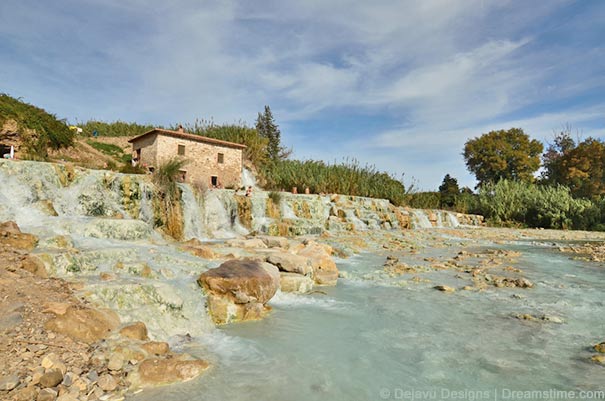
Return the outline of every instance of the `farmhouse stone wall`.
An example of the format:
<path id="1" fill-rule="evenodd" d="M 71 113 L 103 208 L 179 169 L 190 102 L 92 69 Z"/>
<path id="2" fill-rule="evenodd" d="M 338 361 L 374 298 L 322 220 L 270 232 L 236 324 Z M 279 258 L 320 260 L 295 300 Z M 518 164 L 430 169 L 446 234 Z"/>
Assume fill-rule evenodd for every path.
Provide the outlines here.
<path id="1" fill-rule="evenodd" d="M 183 167 L 185 182 L 200 183 L 209 187 L 213 184 L 212 177 L 216 177 L 216 182 L 226 188 L 237 188 L 241 187 L 242 161 L 242 149 L 225 145 L 213 144 L 158 134 L 154 134 L 133 142 L 133 152 L 141 148 L 141 163 L 154 168 L 167 161 L 176 157 L 185 159 L 189 162 Z M 179 145 L 185 146 L 185 155 L 179 155 L 178 151 Z M 219 162 L 219 153 L 223 155 L 222 162 Z"/>

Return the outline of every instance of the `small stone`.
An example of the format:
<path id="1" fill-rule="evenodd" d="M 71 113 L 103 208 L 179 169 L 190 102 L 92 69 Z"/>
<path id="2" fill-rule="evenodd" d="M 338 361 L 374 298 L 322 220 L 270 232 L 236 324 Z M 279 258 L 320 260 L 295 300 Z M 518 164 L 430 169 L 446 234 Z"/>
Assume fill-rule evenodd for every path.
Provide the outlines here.
<path id="1" fill-rule="evenodd" d="M 542 322 L 543 321 L 560 324 L 564 323 L 563 319 L 560 318 L 560 317 L 549 315 L 545 315 L 541 317 Z"/>
<path id="2" fill-rule="evenodd" d="M 58 397 L 56 401 L 78 401 L 77 396 L 73 395 L 69 393 L 65 393 Z"/>
<path id="3" fill-rule="evenodd" d="M 601 342 L 601 343 L 594 345 L 594 349 L 598 352 L 601 353 L 605 353 L 605 342 Z"/>
<path id="4" fill-rule="evenodd" d="M 103 374 L 99 379 L 97 384 L 103 391 L 107 391 L 107 392 L 115 390 L 118 384 L 114 377 L 108 374 Z"/>
<path id="5" fill-rule="evenodd" d="M 41 387 L 46 388 L 51 387 L 55 387 L 63 381 L 63 375 L 59 369 L 51 369 L 46 372 L 40 379 L 39 383 Z"/>
<path id="6" fill-rule="evenodd" d="M 91 382 L 95 382 L 98 381 L 99 377 L 97 372 L 94 370 L 93 370 L 88 373 L 87 377 Z"/>
<path id="7" fill-rule="evenodd" d="M 39 383 L 40 379 L 44 374 L 45 372 L 45 368 L 43 367 L 38 367 L 34 369 L 32 373 L 32 384 L 35 385 Z"/>
<path id="8" fill-rule="evenodd" d="M 148 335 L 146 325 L 142 322 L 137 322 L 125 327 L 120 330 L 120 334 L 124 337 L 136 340 L 140 340 L 144 341 L 148 339 Z"/>
<path id="9" fill-rule="evenodd" d="M 75 374 L 71 372 L 69 372 L 64 375 L 64 376 L 62 384 L 67 387 L 70 387 L 73 383 L 75 378 Z"/>
<path id="10" fill-rule="evenodd" d="M 0 377 L 0 390 L 8 391 L 12 390 L 18 386 L 20 382 L 20 380 L 18 376 L 14 375 L 7 375 L 9 376 L 4 376 Z"/>
<path id="11" fill-rule="evenodd" d="M 605 365 L 605 355 L 595 355 L 593 356 L 592 356 L 591 360 L 596 363 L 603 365 Z"/>
<path id="12" fill-rule="evenodd" d="M 60 358 L 54 353 L 49 353 L 49 354 L 45 356 L 42 360 L 41 364 L 43 368 L 50 369 L 59 369 L 63 375 L 64 374 L 68 371 L 66 366 Z"/>
<path id="13" fill-rule="evenodd" d="M 434 286 L 433 288 L 440 291 L 450 293 L 455 292 L 455 289 L 451 287 L 444 285 L 436 285 L 438 286 Z"/>
<path id="14" fill-rule="evenodd" d="M 118 371 L 122 369 L 124 364 L 124 358 L 122 354 L 120 353 L 113 353 L 110 358 L 107 366 L 109 370 L 116 371 Z"/>
<path id="15" fill-rule="evenodd" d="M 57 398 L 57 393 L 58 392 L 53 389 L 49 388 L 45 388 L 39 392 L 36 401 L 55 401 Z"/>
<path id="16" fill-rule="evenodd" d="M 29 386 L 22 388 L 12 393 L 12 400 L 15 401 L 29 401 L 36 400 L 38 392 L 36 388 L 33 386 Z"/>
<path id="17" fill-rule="evenodd" d="M 164 355 L 168 353 L 169 351 L 169 344 L 165 342 L 163 342 L 151 341 L 146 343 L 141 346 L 143 350 L 150 354 L 157 355 Z"/>

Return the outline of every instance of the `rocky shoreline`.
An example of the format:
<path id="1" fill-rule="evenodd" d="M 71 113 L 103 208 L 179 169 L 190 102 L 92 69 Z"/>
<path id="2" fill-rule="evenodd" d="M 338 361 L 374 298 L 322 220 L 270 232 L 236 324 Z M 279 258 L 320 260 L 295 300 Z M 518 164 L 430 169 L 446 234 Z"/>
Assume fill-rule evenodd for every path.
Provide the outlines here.
<path id="1" fill-rule="evenodd" d="M 78 285 L 58 278 L 48 278 L 43 264 L 30 253 L 38 240 L 35 236 L 21 232 L 14 222 L 0 224 L 0 292 L 2 299 L 0 312 L 0 399 L 23 401 L 122 400 L 126 392 L 154 385 L 186 381 L 198 376 L 209 367 L 208 362 L 171 352 L 168 343 L 149 340 L 144 322 L 122 325 L 116 312 L 97 308 L 76 295 Z"/>

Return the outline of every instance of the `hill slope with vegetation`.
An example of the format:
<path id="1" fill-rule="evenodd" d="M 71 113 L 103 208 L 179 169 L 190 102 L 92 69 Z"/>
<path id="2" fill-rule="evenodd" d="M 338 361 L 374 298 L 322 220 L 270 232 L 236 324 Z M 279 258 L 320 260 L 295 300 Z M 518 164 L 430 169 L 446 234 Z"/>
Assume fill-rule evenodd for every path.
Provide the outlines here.
<path id="1" fill-rule="evenodd" d="M 0 94 L 0 142 L 5 141 L 10 137 L 19 148 L 23 157 L 36 160 L 46 160 L 49 148 L 55 150 L 72 146 L 74 135 L 64 120 L 60 120 L 54 115 L 47 112 L 43 109 L 27 103 L 19 99 L 14 98 L 6 94 Z"/>

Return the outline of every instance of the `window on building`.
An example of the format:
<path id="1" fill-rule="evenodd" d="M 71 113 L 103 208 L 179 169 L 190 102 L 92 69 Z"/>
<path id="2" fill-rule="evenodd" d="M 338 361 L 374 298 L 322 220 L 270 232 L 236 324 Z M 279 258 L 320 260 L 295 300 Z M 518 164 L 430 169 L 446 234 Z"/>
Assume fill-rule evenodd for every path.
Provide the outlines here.
<path id="1" fill-rule="evenodd" d="M 185 145 L 178 145 L 178 155 L 184 156 L 185 154 Z"/>
<path id="2" fill-rule="evenodd" d="M 224 162 L 224 154 L 222 153 L 218 153 L 218 162 L 219 164 L 223 164 Z"/>
<path id="3" fill-rule="evenodd" d="M 213 188 L 218 186 L 218 177 L 216 176 L 211 176 L 211 184 Z"/>

